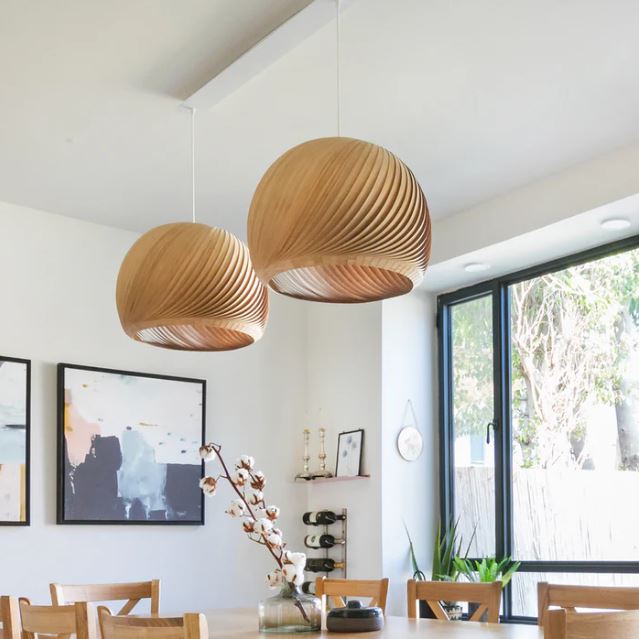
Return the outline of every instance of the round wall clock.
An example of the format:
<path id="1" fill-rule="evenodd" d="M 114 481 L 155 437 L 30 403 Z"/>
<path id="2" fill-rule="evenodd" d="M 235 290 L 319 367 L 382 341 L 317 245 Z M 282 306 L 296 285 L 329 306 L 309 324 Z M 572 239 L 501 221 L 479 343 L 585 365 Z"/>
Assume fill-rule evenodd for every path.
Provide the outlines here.
<path id="1" fill-rule="evenodd" d="M 397 446 L 400 454 L 406 461 L 416 461 L 420 456 L 423 449 L 423 439 L 421 434 L 414 426 L 405 426 L 400 432 L 397 439 Z"/>

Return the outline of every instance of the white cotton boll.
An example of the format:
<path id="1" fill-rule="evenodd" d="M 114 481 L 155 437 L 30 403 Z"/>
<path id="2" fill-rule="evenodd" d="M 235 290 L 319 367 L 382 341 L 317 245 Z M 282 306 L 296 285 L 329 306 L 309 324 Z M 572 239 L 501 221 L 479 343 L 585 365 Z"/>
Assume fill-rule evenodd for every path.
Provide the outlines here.
<path id="1" fill-rule="evenodd" d="M 293 584 L 297 586 L 301 586 L 304 582 L 305 581 L 305 577 L 304 570 L 297 570 L 294 577 L 292 581 Z"/>
<path id="2" fill-rule="evenodd" d="M 281 547 L 283 542 L 282 538 L 280 535 L 276 534 L 272 531 L 271 531 L 266 535 L 266 539 L 268 543 L 272 546 L 277 547 Z"/>
<path id="3" fill-rule="evenodd" d="M 199 483 L 200 487 L 204 493 L 206 495 L 211 497 L 215 495 L 217 486 L 217 479 L 208 476 L 201 479 Z"/>
<path id="4" fill-rule="evenodd" d="M 231 504 L 227 510 L 226 513 L 233 517 L 239 517 L 243 515 L 245 511 L 245 505 L 240 499 L 236 499 L 231 502 Z"/>
<path id="5" fill-rule="evenodd" d="M 243 468 L 249 470 L 253 468 L 255 462 L 254 458 L 248 455 L 244 454 L 239 457 L 236 462 L 236 468 Z"/>
<path id="6" fill-rule="evenodd" d="M 209 443 L 204 445 L 199 448 L 199 453 L 201 458 L 204 462 L 208 462 L 212 461 L 217 458 L 217 454 L 214 448 L 213 444 Z"/>
<path id="7" fill-rule="evenodd" d="M 267 574 L 267 581 L 268 585 L 272 588 L 276 588 L 282 585 L 283 579 L 281 571 L 279 569 Z"/>
<path id="8" fill-rule="evenodd" d="M 272 530 L 273 526 L 271 521 L 265 518 L 261 518 L 256 520 L 254 524 L 254 528 L 255 532 L 259 534 L 263 534 L 267 533 Z"/>
<path id="9" fill-rule="evenodd" d="M 280 513 L 280 509 L 276 506 L 270 506 L 265 509 L 265 512 L 267 516 L 271 521 L 275 521 L 279 517 Z"/>
<path id="10" fill-rule="evenodd" d="M 294 565 L 290 564 L 283 565 L 282 572 L 283 576 L 286 582 L 293 583 L 297 576 L 298 571 Z"/>
<path id="11" fill-rule="evenodd" d="M 251 488 L 246 490 L 245 495 L 250 504 L 255 505 L 262 503 L 264 495 L 262 491 Z"/>
<path id="12" fill-rule="evenodd" d="M 286 551 L 284 555 L 285 560 L 297 568 L 304 569 L 306 562 L 306 557 L 305 553 Z"/>
<path id="13" fill-rule="evenodd" d="M 256 489 L 263 490 L 266 483 L 266 479 L 262 470 L 254 472 L 252 477 L 251 486 Z"/>
<path id="14" fill-rule="evenodd" d="M 249 474 L 247 470 L 243 468 L 238 468 L 235 472 L 231 474 L 231 480 L 234 485 L 239 486 L 243 486 L 249 478 Z"/>

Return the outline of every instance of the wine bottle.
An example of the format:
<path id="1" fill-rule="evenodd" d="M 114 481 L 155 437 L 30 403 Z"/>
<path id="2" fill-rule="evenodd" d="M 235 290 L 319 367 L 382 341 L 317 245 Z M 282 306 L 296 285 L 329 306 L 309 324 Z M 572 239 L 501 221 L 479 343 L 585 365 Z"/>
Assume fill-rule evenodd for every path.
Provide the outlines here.
<path id="1" fill-rule="evenodd" d="M 316 593 L 316 582 L 314 581 L 306 581 L 302 584 L 301 588 L 303 593 L 308 594 L 315 595 Z"/>
<path id="2" fill-rule="evenodd" d="M 305 512 L 302 519 L 305 525 L 327 525 L 334 524 L 336 521 L 345 519 L 345 516 L 341 514 L 337 514 L 332 511 L 326 510 L 322 511 Z"/>
<path id="3" fill-rule="evenodd" d="M 330 558 L 309 558 L 306 562 L 305 570 L 312 572 L 330 572 L 334 570 L 344 568 L 344 562 L 338 562 Z"/>
<path id="4" fill-rule="evenodd" d="M 336 545 L 345 543 L 344 539 L 338 539 L 330 534 L 312 534 L 305 537 L 304 543 L 307 548 L 313 548 L 317 549 L 322 548 L 330 548 Z"/>

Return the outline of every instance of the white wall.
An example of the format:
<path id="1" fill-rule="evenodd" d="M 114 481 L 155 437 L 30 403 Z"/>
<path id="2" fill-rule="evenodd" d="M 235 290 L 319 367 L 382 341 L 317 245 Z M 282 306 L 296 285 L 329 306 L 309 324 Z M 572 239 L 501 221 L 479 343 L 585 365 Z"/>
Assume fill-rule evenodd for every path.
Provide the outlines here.
<path id="1" fill-rule="evenodd" d="M 372 478 L 343 482 L 311 484 L 308 488 L 308 506 L 309 510 L 348 508 L 348 577 L 353 578 L 369 578 L 382 577 L 381 527 L 381 303 L 359 305 L 308 304 L 308 353 L 307 424 L 313 431 L 312 468 L 317 468 L 317 427 L 324 426 L 327 430 L 328 468 L 334 472 L 337 447 L 337 436 L 339 432 L 361 428 L 365 429 L 363 473 L 369 473 Z"/>
<path id="2" fill-rule="evenodd" d="M 428 574 L 431 567 L 431 550 L 438 518 L 437 474 L 438 470 L 438 448 L 436 403 L 437 389 L 436 363 L 435 296 L 419 289 L 409 295 L 384 301 L 382 309 L 382 531 L 383 574 L 391 580 L 388 609 L 391 614 L 406 615 L 406 582 L 413 574 L 408 551 L 408 544 L 403 522 L 405 522 L 412 536 L 420 568 Z M 422 434 L 424 446 L 423 453 L 416 461 L 407 462 L 399 455 L 396 442 L 400 431 L 405 425 L 415 426 Z M 407 404 L 410 400 L 414 410 L 414 417 Z"/>
<path id="3" fill-rule="evenodd" d="M 309 305 L 308 338 L 308 425 L 312 427 L 326 426 L 329 440 L 328 450 L 333 466 L 338 432 L 355 428 L 365 428 L 365 471 L 372 478 L 347 482 L 311 484 L 308 488 L 309 509 L 348 507 L 349 511 L 348 546 L 348 576 L 352 578 L 391 578 L 388 610 L 392 614 L 405 614 L 405 583 L 412 575 L 403 520 L 407 523 L 416 544 L 422 569 L 430 570 L 431 549 L 437 517 L 437 468 L 435 344 L 435 297 L 427 292 L 418 290 L 409 295 L 379 303 L 359 305 Z M 408 463 L 397 452 L 396 439 L 401 427 L 412 421 L 405 410 L 409 398 L 414 406 L 418 426 L 424 438 L 424 452 L 418 461 Z M 314 464 L 317 449 L 315 437 L 312 453 Z"/>
<path id="4" fill-rule="evenodd" d="M 299 546 L 301 530 L 297 520 L 305 505 L 305 494 L 290 481 L 298 467 L 298 440 L 290 437 L 303 423 L 305 396 L 306 305 L 273 294 L 270 324 L 263 340 L 252 347 L 231 353 L 206 354 L 171 352 L 138 344 L 126 337 L 119 326 L 114 299 L 115 280 L 121 260 L 136 234 L 0 203 L 0 283 L 3 303 L 0 315 L 0 354 L 32 359 L 32 423 L 31 526 L 22 528 L 0 527 L 0 592 L 31 596 L 35 602 L 48 601 L 48 582 L 106 582 L 160 577 L 163 582 L 163 606 L 165 610 L 253 605 L 268 593 L 263 577 L 271 567 L 265 552 L 244 539 L 237 522 L 222 514 L 232 496 L 225 488 L 207 502 L 206 527 L 55 526 L 56 486 L 56 363 L 65 362 L 208 379 L 207 436 L 221 443 L 231 460 L 243 452 L 253 453 L 270 480 L 266 493 L 284 509 L 283 528 L 295 546 Z"/>

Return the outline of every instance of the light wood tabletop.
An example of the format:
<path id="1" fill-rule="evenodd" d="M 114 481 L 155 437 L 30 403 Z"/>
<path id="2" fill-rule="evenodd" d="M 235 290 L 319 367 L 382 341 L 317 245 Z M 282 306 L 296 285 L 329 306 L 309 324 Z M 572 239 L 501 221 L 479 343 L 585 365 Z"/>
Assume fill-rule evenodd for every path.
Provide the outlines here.
<path id="1" fill-rule="evenodd" d="M 315 639 L 327 637 L 334 639 L 403 639 L 408 638 L 423 639 L 488 639 L 492 637 L 503 639 L 543 639 L 543 632 L 538 626 L 510 624 L 493 624 L 474 622 L 448 622 L 425 619 L 412 620 L 407 618 L 388 616 L 383 631 L 362 633 L 311 633 L 296 635 L 301 639 Z M 278 637 L 291 639 L 292 635 L 278 634 L 260 634 L 257 628 L 257 609 L 230 609 L 210 611 L 206 613 L 209 627 L 209 634 L 212 639 L 261 639 Z"/>

